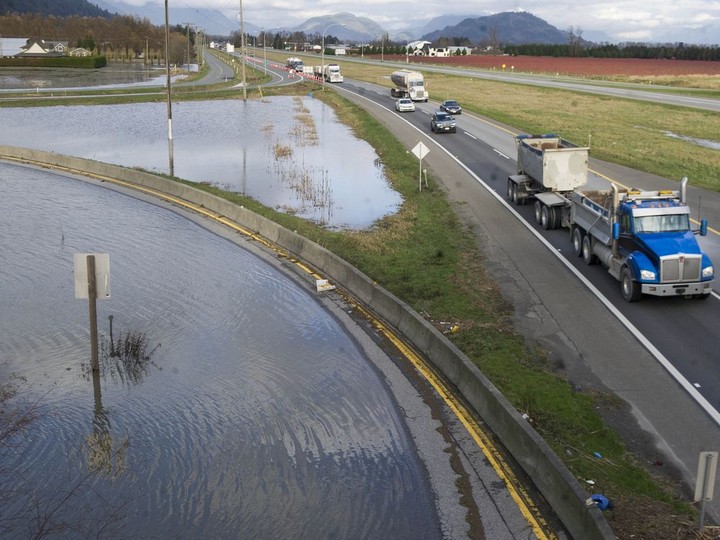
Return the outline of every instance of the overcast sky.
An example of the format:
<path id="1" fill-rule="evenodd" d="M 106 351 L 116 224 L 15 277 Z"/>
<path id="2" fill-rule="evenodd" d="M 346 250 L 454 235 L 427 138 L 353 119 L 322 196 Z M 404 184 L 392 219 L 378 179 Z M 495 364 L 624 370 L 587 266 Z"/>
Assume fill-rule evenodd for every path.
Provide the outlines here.
<path id="1" fill-rule="evenodd" d="M 513 4 L 500 0 L 362 0 L 169 0 L 169 10 L 174 7 L 191 8 L 217 8 L 230 17 L 237 17 L 241 1 L 244 21 L 262 28 L 294 27 L 313 17 L 345 12 L 372 19 L 392 35 L 404 29 L 421 27 L 433 18 L 443 15 L 458 15 L 479 16 L 506 11 L 523 10 L 538 16 L 559 29 L 582 28 L 583 37 L 595 40 L 594 33 L 603 32 L 610 41 L 675 42 L 702 44 L 720 44 L 720 0 L 525 0 L 521 3 Z M 164 5 L 164 0 L 114 0 L 130 5 L 140 6 L 150 3 Z"/>

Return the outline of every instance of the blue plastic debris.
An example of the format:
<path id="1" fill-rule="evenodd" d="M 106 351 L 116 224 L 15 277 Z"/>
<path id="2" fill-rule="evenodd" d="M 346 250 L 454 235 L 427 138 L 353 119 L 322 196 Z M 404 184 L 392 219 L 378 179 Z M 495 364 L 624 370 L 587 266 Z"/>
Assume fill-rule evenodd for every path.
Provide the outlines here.
<path id="1" fill-rule="evenodd" d="M 613 509 L 613 503 L 609 499 L 604 496 L 600 494 L 594 494 L 589 498 L 599 509 L 603 511 L 607 509 Z"/>

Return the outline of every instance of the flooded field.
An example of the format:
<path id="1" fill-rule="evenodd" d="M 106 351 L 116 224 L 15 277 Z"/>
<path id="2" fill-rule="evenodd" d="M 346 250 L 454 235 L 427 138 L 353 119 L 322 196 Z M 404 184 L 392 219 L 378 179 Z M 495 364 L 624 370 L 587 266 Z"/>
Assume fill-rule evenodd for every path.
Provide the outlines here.
<path id="1" fill-rule="evenodd" d="M 320 101 L 308 96 L 243 101 L 237 100 L 182 102 L 173 105 L 174 170 L 177 177 L 198 182 L 205 182 L 250 196 L 269 207 L 314 221 L 333 228 L 365 229 L 380 218 L 397 211 L 402 201 L 398 193 L 391 189 L 374 149 L 354 136 L 350 129 L 339 122 L 333 110 Z M 162 173 L 169 173 L 166 103 L 126 105 L 7 108 L 2 110 L 3 129 L 0 133 L 0 144 L 45 150 Z"/>
<path id="2" fill-rule="evenodd" d="M 0 91 L 17 90 L 36 90 L 92 88 L 114 88 L 126 86 L 165 85 L 165 68 L 150 67 L 138 62 L 129 63 L 111 63 L 100 69 L 29 68 L 0 68 Z"/>

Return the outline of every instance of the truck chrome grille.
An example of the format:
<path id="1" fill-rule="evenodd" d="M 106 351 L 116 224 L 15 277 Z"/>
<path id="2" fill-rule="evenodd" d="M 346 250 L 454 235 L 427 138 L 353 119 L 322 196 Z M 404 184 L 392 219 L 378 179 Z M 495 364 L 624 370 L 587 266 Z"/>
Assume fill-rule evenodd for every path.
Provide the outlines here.
<path id="1" fill-rule="evenodd" d="M 701 256 L 697 255 L 687 255 L 681 254 L 661 258 L 661 282 L 665 283 L 668 282 L 694 281 L 700 280 L 701 272 Z"/>

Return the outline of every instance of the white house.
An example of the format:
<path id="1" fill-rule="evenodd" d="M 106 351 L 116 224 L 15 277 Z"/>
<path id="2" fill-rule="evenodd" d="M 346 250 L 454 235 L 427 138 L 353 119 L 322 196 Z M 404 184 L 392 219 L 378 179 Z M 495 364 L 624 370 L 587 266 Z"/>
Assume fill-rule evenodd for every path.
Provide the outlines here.
<path id="1" fill-rule="evenodd" d="M 92 52 L 84 48 L 74 48 L 69 51 L 69 56 L 76 57 L 87 57 L 92 55 Z"/>
<path id="2" fill-rule="evenodd" d="M 47 42 L 43 40 L 36 40 L 28 39 L 26 45 L 21 47 L 21 51 L 14 56 L 65 56 L 68 46 L 68 42 Z"/>

